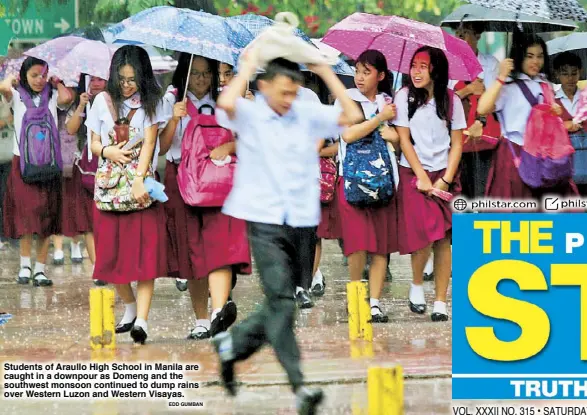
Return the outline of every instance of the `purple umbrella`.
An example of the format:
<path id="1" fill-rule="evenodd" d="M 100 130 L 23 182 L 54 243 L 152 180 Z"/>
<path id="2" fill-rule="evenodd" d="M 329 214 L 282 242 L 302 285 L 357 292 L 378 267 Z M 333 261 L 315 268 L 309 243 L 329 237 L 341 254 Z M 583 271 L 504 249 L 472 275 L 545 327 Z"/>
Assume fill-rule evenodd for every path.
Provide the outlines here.
<path id="1" fill-rule="evenodd" d="M 26 58 L 26 56 L 18 58 L 6 60 L 0 67 L 0 79 L 4 79 L 11 75 L 15 77 L 19 77 L 19 75 L 22 64 Z"/>
<path id="2" fill-rule="evenodd" d="M 322 42 L 333 47 L 353 59 L 357 59 L 361 53 L 368 49 L 378 50 L 385 55 L 390 69 L 403 73 L 409 73 L 411 59 L 417 49 L 423 46 L 428 46 L 438 48 L 444 51 L 450 64 L 449 78 L 467 81 L 474 80 L 483 71 L 474 52 L 466 42 L 445 32 L 441 28 L 428 24 L 394 16 L 380 16 L 361 13 L 355 13 L 333 26 L 323 38 Z"/>
<path id="3" fill-rule="evenodd" d="M 76 82 L 82 73 L 108 80 L 112 56 L 121 45 L 108 45 L 102 42 L 90 40 L 83 40 L 71 49 L 59 62 L 56 67 L 56 73 L 62 74 L 61 79 L 65 82 Z"/>
<path id="4" fill-rule="evenodd" d="M 67 36 L 50 40 L 36 47 L 24 52 L 24 55 L 34 57 L 42 60 L 48 63 L 49 67 L 57 66 L 58 63 L 78 44 L 87 40 L 83 38 L 74 36 Z"/>

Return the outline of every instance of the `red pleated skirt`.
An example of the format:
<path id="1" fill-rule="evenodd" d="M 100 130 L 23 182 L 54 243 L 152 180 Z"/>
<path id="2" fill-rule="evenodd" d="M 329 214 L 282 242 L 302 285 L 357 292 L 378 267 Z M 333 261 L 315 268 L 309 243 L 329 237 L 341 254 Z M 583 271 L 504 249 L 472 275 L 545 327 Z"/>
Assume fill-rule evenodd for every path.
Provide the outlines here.
<path id="1" fill-rule="evenodd" d="M 511 150 L 505 138 L 500 140 L 494 153 L 486 187 L 486 194 L 487 198 L 508 200 L 515 199 L 533 199 L 538 201 L 540 206 L 541 198 L 547 194 L 553 194 L 570 197 L 574 197 L 579 195 L 577 187 L 572 180 L 562 185 L 546 189 L 533 189 L 529 187 L 522 181 L 516 168 Z M 512 144 L 518 155 L 522 147 L 512 142 Z"/>
<path id="2" fill-rule="evenodd" d="M 338 209 L 342 233 L 344 255 L 348 256 L 353 253 L 363 251 L 378 255 L 385 255 L 397 252 L 399 248 L 398 243 L 398 234 L 397 197 L 393 197 L 391 201 L 387 206 L 372 208 L 359 208 L 348 203 L 344 194 L 344 179 L 340 176 L 337 187 Z"/>
<path id="3" fill-rule="evenodd" d="M 63 178 L 62 195 L 62 234 L 68 237 L 74 237 L 78 235 L 88 233 L 93 231 L 93 211 L 94 205 L 93 194 L 84 188 L 82 184 L 82 175 L 76 165 L 73 168 L 72 178 Z"/>
<path id="4" fill-rule="evenodd" d="M 246 222 L 226 215 L 221 212 L 221 208 L 206 208 L 188 207 L 187 220 L 188 245 L 192 267 L 196 279 L 206 278 L 211 272 L 221 268 L 230 267 L 238 274 L 248 274 L 252 273 L 251 259 Z"/>
<path id="5" fill-rule="evenodd" d="M 13 239 L 18 239 L 25 235 L 35 234 L 42 238 L 61 233 L 61 180 L 56 180 L 50 183 L 38 184 L 27 184 L 23 182 L 20 169 L 20 157 L 14 156 L 12 160 L 12 164 L 8 179 L 7 186 L 3 203 L 4 209 L 3 216 L 4 236 Z"/>
<path id="6" fill-rule="evenodd" d="M 192 268 L 190 256 L 187 223 L 188 207 L 184 202 L 179 189 L 177 179 L 178 165 L 168 161 L 166 164 L 164 181 L 165 192 L 170 200 L 163 204 L 166 214 L 167 236 L 167 275 L 171 277 L 187 279 L 191 279 L 195 278 L 195 274 Z"/>
<path id="7" fill-rule="evenodd" d="M 165 211 L 161 203 L 156 203 L 147 209 L 128 213 L 106 212 L 100 211 L 94 206 L 94 231 L 96 251 L 96 261 L 93 278 L 101 280 L 114 284 L 125 284 L 137 281 L 152 280 L 167 274 Z"/>
<path id="8" fill-rule="evenodd" d="M 427 247 L 437 241 L 444 239 L 452 229 L 452 212 L 450 203 L 434 196 L 428 196 L 421 192 L 412 184 L 415 174 L 411 168 L 399 166 L 400 181 L 398 191 L 398 215 L 399 243 L 399 251 L 401 255 L 410 254 Z M 433 184 L 444 175 L 445 170 L 434 172 L 427 172 Z M 460 193 L 460 183 L 457 176 L 454 184 L 449 191 L 454 195 Z"/>
<path id="9" fill-rule="evenodd" d="M 321 220 L 317 230 L 317 237 L 323 239 L 338 239 L 342 238 L 342 231 L 339 211 L 338 210 L 338 199 L 336 193 L 333 200 L 328 204 L 321 204 Z"/>

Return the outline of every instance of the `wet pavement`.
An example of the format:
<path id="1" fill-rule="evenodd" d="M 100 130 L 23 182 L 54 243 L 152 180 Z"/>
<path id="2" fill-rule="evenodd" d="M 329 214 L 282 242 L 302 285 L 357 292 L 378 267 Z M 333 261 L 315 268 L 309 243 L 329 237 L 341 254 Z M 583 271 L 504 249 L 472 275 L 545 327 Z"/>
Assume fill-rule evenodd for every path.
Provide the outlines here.
<path id="1" fill-rule="evenodd" d="M 51 362 L 88 362 L 93 361 L 134 362 L 199 363 L 201 371 L 188 380 L 200 383 L 200 388 L 187 393 L 188 400 L 204 401 L 205 406 L 196 413 L 217 414 L 295 414 L 295 404 L 283 371 L 270 348 L 265 348 L 246 362 L 239 363 L 236 368 L 238 380 L 241 384 L 237 398 L 229 398 L 217 384 L 217 360 L 209 341 L 187 341 L 186 337 L 195 322 L 188 293 L 176 290 L 174 279 L 161 279 L 157 281 L 149 323 L 149 338 L 145 346 L 134 346 L 128 334 L 118 335 L 116 350 L 110 355 L 108 351 L 92 352 L 89 346 L 89 311 L 88 291 L 93 285 L 90 278 L 91 266 L 87 259 L 82 265 L 71 265 L 66 253 L 66 264 L 61 267 L 48 266 L 48 274 L 55 286 L 48 288 L 21 287 L 15 281 L 19 258 L 17 248 L 0 251 L 0 312 L 13 313 L 13 318 L 0 327 L 0 361 Z M 386 284 L 382 301 L 383 308 L 390 316 L 390 323 L 374 325 L 374 343 L 349 342 L 346 306 L 346 285 L 349 271 L 344 267 L 338 244 L 329 241 L 325 243 L 321 269 L 327 281 L 325 297 L 317 300 L 314 309 L 300 311 L 297 321 L 297 334 L 303 358 L 303 369 L 307 382 L 323 388 L 327 396 L 321 414 L 367 414 L 368 405 L 366 379 L 369 366 L 402 365 L 404 373 L 405 414 L 450 414 L 451 323 L 431 323 L 429 315 L 418 316 L 408 310 L 407 297 L 411 273 L 409 257 L 392 256 L 391 269 L 394 281 Z M 33 414 L 42 410 L 44 415 L 96 414 L 111 415 L 193 413 L 195 409 L 170 409 L 166 402 L 141 400 L 94 401 L 90 400 L 72 401 L 4 400 L 0 397 L 0 414 Z M 239 321 L 261 304 L 262 296 L 257 276 L 241 276 L 232 296 L 239 307 Z M 428 304 L 432 306 L 434 284 L 428 281 L 425 285 Z M 116 307 L 117 321 L 122 315 L 122 305 L 119 300 Z"/>

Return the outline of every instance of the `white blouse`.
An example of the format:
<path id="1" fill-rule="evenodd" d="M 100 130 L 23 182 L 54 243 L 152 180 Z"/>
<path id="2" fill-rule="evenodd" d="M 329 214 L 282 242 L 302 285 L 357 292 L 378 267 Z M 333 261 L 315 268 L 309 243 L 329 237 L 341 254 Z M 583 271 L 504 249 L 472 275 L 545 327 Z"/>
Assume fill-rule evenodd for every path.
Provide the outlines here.
<path id="1" fill-rule="evenodd" d="M 115 123 L 105 98 L 104 92 L 96 96 L 93 105 L 87 115 L 86 125 L 88 129 L 94 133 L 99 134 L 103 145 L 110 145 L 109 133 L 114 127 Z M 162 126 L 166 121 L 161 101 L 160 101 L 154 118 L 148 117 L 141 105 L 140 98 L 136 95 L 125 101 L 119 110 L 119 117 L 127 117 L 132 108 L 137 109 L 130 123 L 130 126 L 137 129 L 139 136 L 143 136 L 145 129 L 155 125 Z M 152 163 L 153 171 L 156 167 L 157 156 L 159 152 L 159 141 L 157 137 L 155 150 Z"/>

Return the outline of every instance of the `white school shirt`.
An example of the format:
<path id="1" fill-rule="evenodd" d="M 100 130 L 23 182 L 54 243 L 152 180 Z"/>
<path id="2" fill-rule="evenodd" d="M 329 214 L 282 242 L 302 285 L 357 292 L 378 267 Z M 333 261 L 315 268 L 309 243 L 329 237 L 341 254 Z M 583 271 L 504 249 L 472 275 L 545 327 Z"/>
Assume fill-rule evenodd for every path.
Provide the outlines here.
<path id="1" fill-rule="evenodd" d="M 181 119 L 176 129 L 170 149 L 166 154 L 166 160 L 177 163 L 181 160 L 181 149 L 183 136 L 191 118 L 189 115 Z M 164 116 L 167 122 L 173 117 L 173 108 L 176 102 L 176 95 L 172 92 L 177 89 L 171 84 L 168 88 L 166 93 L 163 98 L 163 110 Z M 214 108 L 216 107 L 216 102 L 212 99 L 210 94 L 205 95 L 202 99 L 198 99 L 195 95 L 188 91 L 187 95 L 191 102 L 198 110 L 204 105 L 208 105 Z M 204 113 L 207 114 L 211 114 L 205 108 Z"/>
<path id="2" fill-rule="evenodd" d="M 110 139 L 109 134 L 115 124 L 105 98 L 105 93 L 103 92 L 96 96 L 93 106 L 87 115 L 87 119 L 85 123 L 88 129 L 95 133 L 100 135 L 101 139 L 102 145 L 110 145 Z M 127 117 L 133 107 L 137 109 L 131 121 L 130 126 L 139 129 L 139 135 L 144 135 L 144 129 L 156 125 L 160 126 L 166 122 L 162 106 L 162 102 L 160 101 L 154 118 L 148 117 L 142 107 L 138 93 L 124 101 L 120 109 L 120 117 Z M 155 170 L 156 166 L 157 156 L 159 152 L 159 141 L 157 136 L 155 150 L 152 163 L 152 169 Z"/>
<path id="3" fill-rule="evenodd" d="M 502 87 L 500 94 L 495 104 L 495 108 L 501 127 L 502 135 L 514 143 L 519 145 L 523 145 L 523 138 L 532 107 L 528 102 L 518 85 L 509 78 L 508 83 Z M 536 77 L 532 79 L 527 74 L 521 74 L 518 79 L 523 80 L 540 103 L 544 101 L 540 84 L 547 82 L 541 77 Z"/>
<path id="4" fill-rule="evenodd" d="M 351 99 L 360 103 L 363 111 L 363 114 L 366 120 L 373 118 L 378 110 L 381 112 L 386 104 L 386 99 L 391 99 L 388 95 L 383 93 L 376 95 L 376 98 L 374 102 L 371 101 L 366 97 L 356 88 L 346 90 L 347 94 Z M 346 156 L 347 143 L 339 135 L 339 147 L 338 151 L 339 169 L 339 175 L 344 178 L 343 163 Z M 394 182 L 397 188 L 399 181 L 399 175 L 395 153 L 387 145 L 390 156 L 394 178 Z M 338 99 L 335 103 L 336 106 L 340 106 Z"/>
<path id="5" fill-rule="evenodd" d="M 411 136 L 414 142 L 414 149 L 422 166 L 426 171 L 433 172 L 439 171 L 447 168 L 451 142 L 451 138 L 447 123 L 438 117 L 435 99 L 433 98 L 424 105 L 418 108 L 411 119 L 408 118 L 408 89 L 404 88 L 397 93 L 395 101 L 397 108 L 397 116 L 393 124 L 397 126 L 409 128 Z M 453 101 L 451 124 L 452 131 L 467 128 L 462 101 L 455 95 Z M 411 168 L 403 153 L 400 162 L 401 166 Z"/>
<path id="6" fill-rule="evenodd" d="M 225 203 L 222 212 L 230 216 L 252 222 L 297 227 L 313 227 L 319 224 L 321 215 L 319 178 L 316 173 L 319 169 L 319 157 L 316 147 L 318 141 L 325 137 L 339 135 L 342 129 L 339 125 L 341 110 L 337 107 L 313 103 L 296 99 L 287 114 L 281 116 L 271 109 L 262 94 L 258 94 L 254 102 L 240 97 L 236 104 L 235 117 L 232 121 L 224 110 L 217 110 L 217 119 L 220 125 L 235 132 L 238 136 L 237 154 L 238 158 L 233 187 Z"/>
<path id="7" fill-rule="evenodd" d="M 580 98 L 581 90 L 577 89 L 574 96 L 572 101 L 569 99 L 561 87 L 556 93 L 555 96 L 556 99 L 560 99 L 561 102 L 570 115 L 574 117 L 578 108 L 579 98 Z"/>
<path id="8" fill-rule="evenodd" d="M 20 94 L 16 89 L 12 88 L 12 99 L 9 103 L 12 107 L 14 115 L 15 138 L 13 148 L 13 154 L 16 156 L 20 156 L 19 145 L 21 134 L 22 123 L 26 112 L 26 106 L 22 100 Z M 57 104 L 58 96 L 58 90 L 53 88 L 49 104 L 49 109 L 55 121 L 55 125 L 58 126 Z M 38 95 L 33 98 L 33 102 L 37 107 L 40 105 L 41 97 L 42 96 Z"/>
<path id="9" fill-rule="evenodd" d="M 488 54 L 478 53 L 477 57 L 480 64 L 483 70 L 477 77 L 483 80 L 486 89 L 489 89 L 493 84 L 497 78 L 499 74 L 499 61 L 492 55 Z M 453 89 L 458 82 L 457 80 L 450 80 L 449 83 L 449 88 Z"/>

